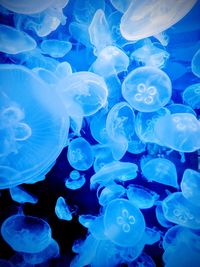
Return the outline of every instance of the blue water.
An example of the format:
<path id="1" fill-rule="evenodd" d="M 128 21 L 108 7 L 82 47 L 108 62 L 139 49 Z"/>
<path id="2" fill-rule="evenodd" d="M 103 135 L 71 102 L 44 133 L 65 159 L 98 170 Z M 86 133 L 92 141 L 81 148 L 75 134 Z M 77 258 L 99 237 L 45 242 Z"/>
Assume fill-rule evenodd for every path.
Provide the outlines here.
<path id="1" fill-rule="evenodd" d="M 200 97 L 200 2 L 183 0 L 181 4 L 173 1 L 105 0 L 68 0 L 33 2 L 0 0 L 0 230 L 0 266 L 35 267 L 82 267 L 87 266 L 96 267 L 135 266 L 199 267 L 200 257 L 200 175 L 199 171 L 200 127 L 199 117 Z"/>

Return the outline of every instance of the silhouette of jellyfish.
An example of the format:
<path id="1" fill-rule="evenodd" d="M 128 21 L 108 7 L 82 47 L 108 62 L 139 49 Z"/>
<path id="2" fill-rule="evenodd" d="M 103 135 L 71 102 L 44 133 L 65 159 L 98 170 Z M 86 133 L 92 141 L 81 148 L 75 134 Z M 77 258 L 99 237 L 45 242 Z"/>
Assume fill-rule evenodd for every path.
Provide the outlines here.
<path id="1" fill-rule="evenodd" d="M 56 202 L 55 209 L 55 213 L 59 219 L 68 221 L 72 220 L 72 214 L 64 198 L 60 196 L 57 200 Z"/>
<path id="2" fill-rule="evenodd" d="M 1 234 L 4 240 L 11 246 L 13 250 L 20 252 L 33 253 L 37 253 L 43 250 L 50 244 L 51 240 L 51 228 L 47 222 L 39 218 L 30 216 L 18 215 L 14 215 L 7 218 L 3 223 L 1 227 Z"/>
<path id="3" fill-rule="evenodd" d="M 77 170 L 72 170 L 68 178 L 66 179 L 65 184 L 66 188 L 73 190 L 76 190 L 80 188 L 84 185 L 86 181 L 85 176 L 80 174 Z"/>
<path id="4" fill-rule="evenodd" d="M 195 83 L 197 84 L 193 84 L 186 88 L 183 92 L 183 99 L 184 103 L 188 104 L 188 105 L 194 109 L 200 109 L 200 83 Z"/>
<path id="5" fill-rule="evenodd" d="M 113 242 L 118 245 L 122 247 L 130 247 L 135 245 L 142 237 L 144 233 L 145 227 L 145 221 L 143 216 L 139 209 L 134 206 L 130 201 L 123 199 L 116 199 L 111 201 L 108 205 L 105 210 L 104 219 L 105 233 L 108 238 Z"/>
<path id="6" fill-rule="evenodd" d="M 18 186 L 16 187 L 10 188 L 10 194 L 12 199 L 17 202 L 22 203 L 29 203 L 36 204 L 38 202 L 38 198 L 35 196 L 29 193 L 25 190 L 22 188 Z"/>
<path id="7" fill-rule="evenodd" d="M 170 98 L 171 98 L 172 88 L 171 82 L 169 78 L 166 73 L 159 69 L 152 67 L 139 67 L 130 72 L 123 82 L 122 87 L 122 94 L 126 101 L 135 109 L 142 112 L 153 112 L 158 110 L 169 102 Z"/>

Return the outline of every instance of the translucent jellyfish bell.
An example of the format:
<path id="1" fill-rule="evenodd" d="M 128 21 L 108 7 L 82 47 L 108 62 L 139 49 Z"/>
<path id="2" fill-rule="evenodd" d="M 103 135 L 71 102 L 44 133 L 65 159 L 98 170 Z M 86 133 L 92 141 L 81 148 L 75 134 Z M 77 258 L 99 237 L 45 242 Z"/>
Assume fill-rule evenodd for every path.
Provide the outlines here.
<path id="1" fill-rule="evenodd" d="M 62 97 L 69 115 L 80 117 L 81 116 L 89 116 L 95 114 L 99 110 L 106 105 L 107 101 L 107 96 L 108 94 L 107 87 L 104 81 L 100 76 L 90 72 L 77 72 L 67 76 L 65 80 L 64 78 L 58 86 L 58 90 L 62 93 Z"/>
<path id="2" fill-rule="evenodd" d="M 4 53 L 13 54 L 17 54 L 23 52 L 29 51 L 35 49 L 37 45 L 36 41 L 30 36 L 26 33 L 22 31 L 18 30 L 13 27 L 1 24 L 0 25 L 0 51 Z M 13 45 L 13 41 L 14 43 L 16 45 Z"/>
<path id="3" fill-rule="evenodd" d="M 59 197 L 56 202 L 55 209 L 55 213 L 59 219 L 68 221 L 72 220 L 72 214 L 64 198 L 63 197 Z"/>
<path id="4" fill-rule="evenodd" d="M 198 49 L 196 53 L 194 55 L 192 59 L 191 66 L 193 74 L 197 76 L 198 77 L 200 77 L 200 49 Z"/>
<path id="5" fill-rule="evenodd" d="M 177 172 L 174 163 L 167 159 L 163 158 L 155 158 L 146 162 L 142 167 L 142 172 L 144 176 L 149 180 L 147 181 L 154 181 L 163 184 L 175 187 L 176 188 L 178 188 L 177 177 Z"/>
<path id="6" fill-rule="evenodd" d="M 110 0 L 110 1 L 114 8 L 121 12 L 122 13 L 126 12 L 126 11 L 128 8 L 131 2 L 131 0 Z"/>
<path id="7" fill-rule="evenodd" d="M 200 173 L 194 170 L 190 169 L 186 169 L 184 172 L 180 186 L 181 186 L 182 193 L 184 197 L 194 205 L 200 207 L 200 202 L 199 204 L 200 196 Z"/>
<path id="8" fill-rule="evenodd" d="M 172 87 L 171 82 L 169 78 L 166 73 L 159 69 L 152 67 L 139 67 L 130 72 L 123 82 L 122 87 L 122 94 L 126 101 L 135 109 L 142 112 L 151 112 L 156 111 L 168 103 L 171 97 L 172 91 Z"/>
<path id="9" fill-rule="evenodd" d="M 75 169 L 82 171 L 89 169 L 92 165 L 94 160 L 94 158 L 91 146 L 87 141 L 87 140 L 81 137 L 74 139 L 69 143 L 68 149 L 67 158 L 71 166 Z"/>
<path id="10" fill-rule="evenodd" d="M 183 92 L 183 99 L 184 103 L 188 104 L 188 105 L 194 109 L 200 109 L 200 83 L 195 83 L 197 84 L 193 84 L 186 88 Z"/>
<path id="11" fill-rule="evenodd" d="M 0 122 L 1 133 L 0 148 L 1 146 L 0 169 L 1 174 L 0 189 L 9 188 L 36 179 L 34 178 L 45 174 L 49 167 L 53 164 L 63 148 L 65 146 L 69 127 L 69 120 L 61 100 L 58 95 L 31 71 L 23 66 L 15 65 L 9 65 L 5 64 L 0 66 L 0 87 L 2 88 L 1 99 L 2 104 L 0 109 L 1 123 Z"/>
<path id="12" fill-rule="evenodd" d="M 43 40 L 41 44 L 42 53 L 49 55 L 52 57 L 57 58 L 61 58 L 65 56 L 71 49 L 72 48 L 72 44 L 70 42 L 56 39 L 46 39 L 48 40 Z"/>
<path id="13" fill-rule="evenodd" d="M 18 215 L 14 215 L 7 218 L 3 223 L 1 227 L 1 234 L 4 240 L 11 246 L 13 250 L 20 252 L 33 253 L 37 253 L 43 250 L 50 244 L 51 240 L 51 228 L 47 222 L 39 218 L 30 216 Z"/>
<path id="14" fill-rule="evenodd" d="M 140 0 L 131 1 L 126 11 L 123 15 L 121 20 L 120 29 L 123 37 L 128 40 L 137 40 L 152 36 L 160 33 L 164 31 L 169 28 L 183 18 L 192 8 L 196 2 L 196 0 L 188 1 L 186 0 L 174 2 L 173 0 L 168 1 L 150 0 L 146 0 L 141 2 Z"/>
<path id="15" fill-rule="evenodd" d="M 104 219 L 105 232 L 107 237 L 113 242 L 118 245 L 122 247 L 130 247 L 136 244 L 142 237 L 144 233 L 145 227 L 145 221 L 143 216 L 139 209 L 134 206 L 130 201 L 123 199 L 116 199 L 111 201 L 108 205 L 105 210 Z"/>
<path id="16" fill-rule="evenodd" d="M 18 186 L 16 187 L 10 188 L 10 194 L 12 199 L 17 202 L 22 203 L 29 203 L 36 204 L 38 202 L 38 198 L 35 196 L 27 192 L 22 188 Z"/>
<path id="17" fill-rule="evenodd" d="M 179 113 L 175 114 L 167 115 L 166 116 L 159 118 L 159 119 L 156 123 L 155 128 L 155 132 L 157 137 L 162 145 L 171 148 L 180 152 L 193 152 L 200 148 L 200 142 L 199 138 L 200 130 L 200 123 L 194 115 L 189 113 Z"/>

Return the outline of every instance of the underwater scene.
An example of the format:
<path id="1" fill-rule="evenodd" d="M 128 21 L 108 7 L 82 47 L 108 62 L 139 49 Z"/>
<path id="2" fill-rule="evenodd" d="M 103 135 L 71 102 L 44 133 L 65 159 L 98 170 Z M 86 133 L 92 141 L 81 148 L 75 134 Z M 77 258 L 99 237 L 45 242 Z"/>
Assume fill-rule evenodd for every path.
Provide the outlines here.
<path id="1" fill-rule="evenodd" d="M 200 0 L 194 0 L 16 0 L 0 0 L 0 267 L 200 267 Z"/>

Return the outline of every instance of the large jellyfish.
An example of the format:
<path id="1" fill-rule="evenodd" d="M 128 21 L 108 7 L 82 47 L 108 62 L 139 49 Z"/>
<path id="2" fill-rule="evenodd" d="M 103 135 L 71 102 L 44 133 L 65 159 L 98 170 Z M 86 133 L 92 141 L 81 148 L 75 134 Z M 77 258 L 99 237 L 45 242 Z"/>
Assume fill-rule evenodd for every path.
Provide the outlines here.
<path id="1" fill-rule="evenodd" d="M 197 83 L 193 84 L 186 88 L 183 92 L 183 101 L 194 109 L 200 109 L 200 83 Z"/>
<path id="2" fill-rule="evenodd" d="M 41 80 L 30 70 L 22 66 L 4 64 L 0 66 L 0 71 L 1 103 L 0 114 L 1 118 L 0 127 L 1 146 L 0 155 L 0 171 L 1 175 L 0 188 L 9 188 L 35 179 L 35 178 L 45 174 L 48 169 L 55 161 L 66 143 L 69 126 L 69 120 L 61 99 Z"/>
<path id="3" fill-rule="evenodd" d="M 122 87 L 122 95 L 131 106 L 135 109 L 142 112 L 151 112 L 156 111 L 168 103 L 171 97 L 172 91 L 172 87 L 171 82 L 169 78 L 166 73 L 159 69 L 152 67 L 139 67 L 130 72 L 123 82 Z"/>
<path id="4" fill-rule="evenodd" d="M 113 242 L 118 245 L 122 247 L 130 247 L 136 245 L 141 239 L 144 233 L 145 227 L 145 221 L 143 216 L 139 209 L 134 206 L 129 200 L 123 199 L 116 199 L 111 201 L 108 205 L 105 210 L 104 218 L 105 232 L 106 236 Z"/>
<path id="5" fill-rule="evenodd" d="M 187 1 L 187 0 L 178 1 L 174 2 L 173 0 L 166 1 L 166 0 L 162 1 L 156 0 L 145 0 L 141 2 L 140 0 L 135 0 L 130 2 L 126 11 L 123 15 L 121 20 L 120 29 L 123 37 L 129 40 L 137 40 L 152 36 L 160 33 L 171 27 L 173 25 L 186 15 L 192 8 L 196 2 L 196 0 Z"/>
<path id="6" fill-rule="evenodd" d="M 1 234 L 4 240 L 16 251 L 20 252 L 33 253 L 37 253 L 43 250 L 50 244 L 51 240 L 51 229 L 48 223 L 41 219 L 36 217 L 28 216 L 18 214 L 9 217 L 4 221 L 1 227 Z"/>

